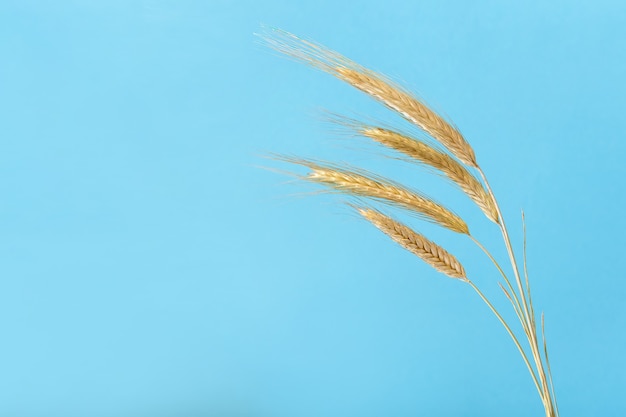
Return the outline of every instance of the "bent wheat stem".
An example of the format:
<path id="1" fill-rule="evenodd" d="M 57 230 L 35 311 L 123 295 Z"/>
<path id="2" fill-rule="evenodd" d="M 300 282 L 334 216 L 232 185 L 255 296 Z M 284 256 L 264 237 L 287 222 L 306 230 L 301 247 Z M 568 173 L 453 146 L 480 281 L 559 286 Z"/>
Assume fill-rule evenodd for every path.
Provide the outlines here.
<path id="1" fill-rule="evenodd" d="M 512 285 L 510 281 L 505 273 L 499 264 L 493 256 L 477 239 L 470 235 L 471 240 L 480 248 L 496 267 L 503 278 L 508 288 L 509 292 L 505 291 L 510 300 L 516 314 L 521 323 L 523 328 L 526 333 L 529 331 L 524 322 L 522 309 L 519 298 L 514 290 Z"/>
<path id="2" fill-rule="evenodd" d="M 533 326 L 536 326 L 535 321 L 535 315 L 532 300 L 530 285 L 528 276 L 527 259 L 527 241 L 526 228 L 525 215 L 522 209 L 522 220 L 523 242 L 523 267 L 525 280 L 528 299 L 530 307 L 531 319 Z"/>
<path id="3" fill-rule="evenodd" d="M 559 415 L 558 405 L 555 394 L 553 381 L 548 352 L 547 346 L 547 342 L 545 336 L 545 326 L 544 315 L 542 312 L 541 319 L 541 325 L 543 345 L 544 350 L 544 354 L 548 371 L 549 380 L 552 397 L 556 410 L 556 414 Z"/>
<path id="4" fill-rule="evenodd" d="M 506 225 L 496 198 L 483 170 L 477 166 L 477 170 L 481 176 L 489 193 L 492 197 L 500 220 L 499 225 L 503 239 L 511 264 L 521 299 L 524 315 L 524 321 L 529 330 L 528 335 L 528 340 L 535 364 L 540 378 L 542 390 L 541 396 L 546 410 L 546 414 L 550 417 L 556 415 L 551 400 L 552 396 L 549 389 L 543 362 L 539 350 L 535 321 L 530 312 L 531 310 L 526 296 L 527 292 L 523 285 L 516 259 Z"/>
<path id="5" fill-rule="evenodd" d="M 481 176 L 488 192 L 494 201 L 494 205 L 500 220 L 499 225 L 503 238 L 516 280 L 520 294 L 524 311 L 525 320 L 527 320 L 530 326 L 529 315 L 525 293 L 525 291 L 522 286 L 522 282 L 520 277 L 516 259 L 512 248 L 511 243 L 502 213 L 496 198 L 490 185 L 484 173 L 479 166 L 477 170 Z"/>
<path id="6" fill-rule="evenodd" d="M 527 367 L 532 377 L 534 383 L 540 395 L 543 400 L 542 390 L 532 367 L 528 359 L 524 350 L 520 344 L 517 338 L 509 326 L 497 310 L 482 292 L 478 288 L 471 280 L 465 280 L 477 293 L 498 319 L 505 328 L 515 344 Z"/>

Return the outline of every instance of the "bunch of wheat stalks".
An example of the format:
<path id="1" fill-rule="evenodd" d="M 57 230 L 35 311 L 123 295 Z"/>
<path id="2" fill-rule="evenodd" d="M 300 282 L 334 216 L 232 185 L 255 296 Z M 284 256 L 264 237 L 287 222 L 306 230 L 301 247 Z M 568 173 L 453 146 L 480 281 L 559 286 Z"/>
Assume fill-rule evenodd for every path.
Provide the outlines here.
<path id="1" fill-rule="evenodd" d="M 543 313 L 541 317 L 541 348 L 526 267 L 526 239 L 524 225 L 523 278 L 515 257 L 508 232 L 498 203 L 484 173 L 477 162 L 473 149 L 458 130 L 409 92 L 384 76 L 363 67 L 332 50 L 277 29 L 267 29 L 261 36 L 265 43 L 276 50 L 335 76 L 375 99 L 400 115 L 429 135 L 435 142 L 427 142 L 398 131 L 351 120 L 345 123 L 357 133 L 439 172 L 459 188 L 480 208 L 487 218 L 499 226 L 511 265 L 513 280 L 509 277 L 488 250 L 472 236 L 465 221 L 450 210 L 426 196 L 388 179 L 360 170 L 341 165 L 291 158 L 283 158 L 306 167 L 311 171 L 303 178 L 350 196 L 382 202 L 408 210 L 426 220 L 468 237 L 480 248 L 493 263 L 501 275 L 504 282 L 499 284 L 520 322 L 527 344 L 524 349 L 515 333 L 488 299 L 468 277 L 461 263 L 445 249 L 398 221 L 367 205 L 352 205 L 357 212 L 397 243 L 420 258 L 438 271 L 471 286 L 496 316 L 513 340 L 529 371 L 543 404 L 547 417 L 554 417 L 558 415 L 545 338 Z"/>

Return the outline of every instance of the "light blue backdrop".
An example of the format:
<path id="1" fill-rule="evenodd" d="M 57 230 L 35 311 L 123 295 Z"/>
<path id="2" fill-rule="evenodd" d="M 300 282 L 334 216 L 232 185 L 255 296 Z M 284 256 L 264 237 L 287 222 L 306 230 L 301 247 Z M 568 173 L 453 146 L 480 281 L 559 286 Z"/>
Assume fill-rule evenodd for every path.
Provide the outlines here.
<path id="1" fill-rule="evenodd" d="M 320 121 L 318 108 L 403 123 L 378 105 L 329 76 L 278 57 L 253 37 L 263 23 L 315 39 L 367 65 L 403 80 L 451 118 L 471 142 L 502 203 L 517 244 L 521 241 L 519 214 L 522 206 L 528 215 L 530 271 L 537 308 L 545 311 L 554 375 L 562 417 L 626 415 L 626 320 L 624 271 L 626 110 L 626 3 L 619 1 L 293 1 L 67 0 L 63 1 L 5 0 L 0 3 L 0 417 L 149 416 L 342 417 L 353 416 L 541 416 L 543 410 L 522 362 L 504 330 L 467 286 L 440 275 L 394 245 L 330 196 L 307 196 L 313 189 L 262 167 L 287 168 L 261 157 L 270 151 L 348 161 L 395 176 L 432 193 L 469 219 L 476 234 L 502 258 L 496 228 L 456 191 L 407 164 L 387 160 Z M 506 308 L 496 286 L 496 273 L 468 241 L 416 221 L 412 223 L 454 252 L 485 291 Z"/>

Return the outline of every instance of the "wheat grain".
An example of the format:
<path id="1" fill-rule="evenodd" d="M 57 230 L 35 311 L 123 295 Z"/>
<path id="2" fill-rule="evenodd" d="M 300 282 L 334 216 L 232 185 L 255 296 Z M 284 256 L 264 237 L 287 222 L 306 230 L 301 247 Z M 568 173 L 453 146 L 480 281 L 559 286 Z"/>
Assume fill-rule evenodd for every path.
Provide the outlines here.
<path id="1" fill-rule="evenodd" d="M 375 210 L 370 209 L 358 208 L 359 213 L 366 219 L 397 243 L 406 249 L 419 257 L 438 271 L 443 273 L 453 278 L 466 279 L 465 270 L 458 260 L 451 254 L 441 247 L 405 225 Z"/>

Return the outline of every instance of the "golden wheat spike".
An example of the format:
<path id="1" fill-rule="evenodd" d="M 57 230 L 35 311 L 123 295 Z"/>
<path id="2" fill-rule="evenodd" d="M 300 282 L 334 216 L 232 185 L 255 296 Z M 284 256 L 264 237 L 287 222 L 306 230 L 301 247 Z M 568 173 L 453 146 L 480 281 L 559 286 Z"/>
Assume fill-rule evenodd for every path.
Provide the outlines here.
<path id="1" fill-rule="evenodd" d="M 362 125 L 356 128 L 359 133 L 381 144 L 404 154 L 422 163 L 430 166 L 440 171 L 461 188 L 468 197 L 473 200 L 489 219 L 498 224 L 499 217 L 492 198 L 486 191 L 478 179 L 452 157 L 444 152 L 438 150 L 426 143 L 389 129 Z"/>
<path id="2" fill-rule="evenodd" d="M 462 162 L 472 167 L 478 167 L 474 151 L 458 130 L 409 92 L 384 76 L 361 66 L 336 52 L 313 42 L 302 39 L 290 33 L 275 28 L 261 35 L 266 42 L 274 49 L 287 55 L 331 74 L 378 100 L 389 108 L 399 113 L 405 118 L 418 126 L 438 141 Z"/>
<path id="3" fill-rule="evenodd" d="M 457 259 L 443 248 L 401 223 L 373 209 L 357 208 L 358 212 L 366 219 L 397 243 L 406 249 L 419 257 L 438 271 L 443 273 L 450 277 L 467 280 L 466 275 L 463 267 Z"/>
<path id="4" fill-rule="evenodd" d="M 469 229 L 466 223 L 457 215 L 440 204 L 427 197 L 384 178 L 361 171 L 359 172 L 333 166 L 323 165 L 311 161 L 283 158 L 284 160 L 309 167 L 312 171 L 304 178 L 310 181 L 322 184 L 349 195 L 369 198 L 393 204 L 409 210 L 430 221 L 456 232 L 469 235 Z"/>

